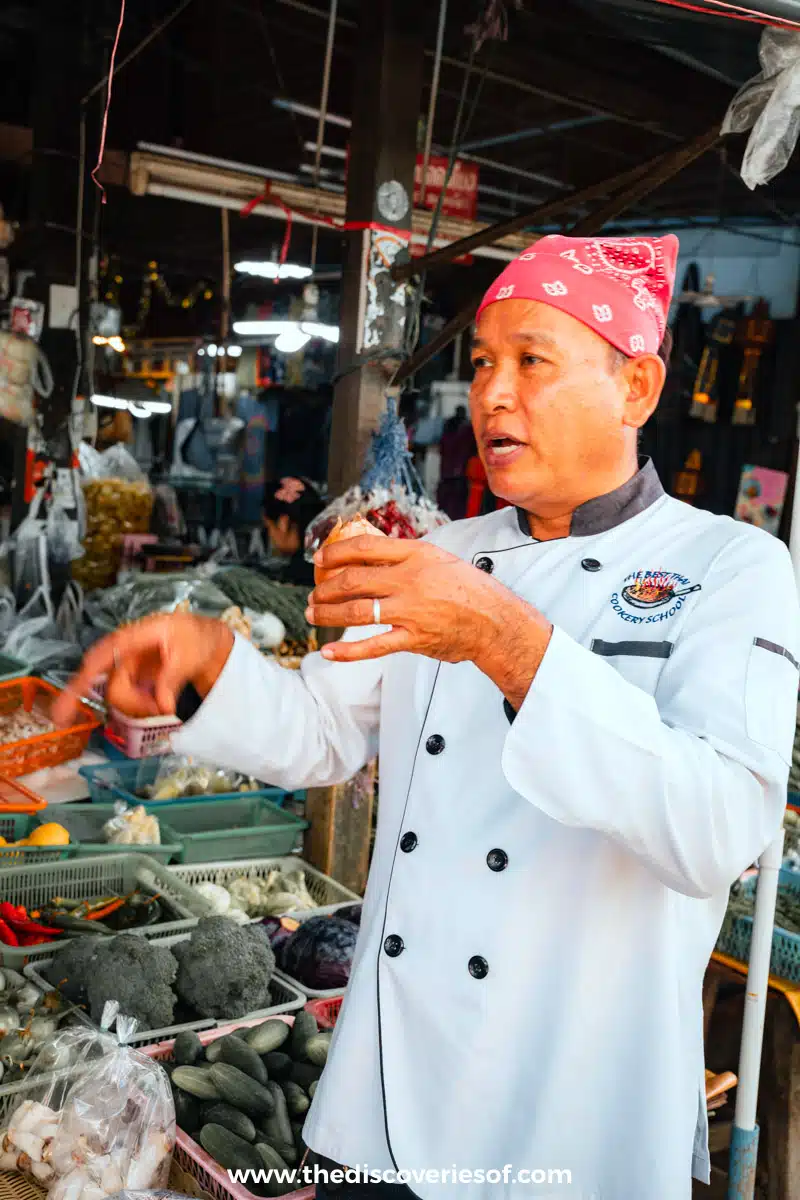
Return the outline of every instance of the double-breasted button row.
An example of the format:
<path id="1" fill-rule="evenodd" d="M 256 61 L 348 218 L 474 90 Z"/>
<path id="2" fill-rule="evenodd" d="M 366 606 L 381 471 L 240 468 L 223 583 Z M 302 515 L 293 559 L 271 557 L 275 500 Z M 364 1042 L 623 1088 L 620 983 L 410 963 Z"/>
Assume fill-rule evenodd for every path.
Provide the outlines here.
<path id="1" fill-rule="evenodd" d="M 469 960 L 467 966 L 469 972 L 472 977 L 479 980 L 483 979 L 488 975 L 489 965 L 486 959 L 479 955 L 474 955 Z M 400 956 L 405 948 L 402 938 L 396 934 L 390 934 L 385 939 L 383 945 L 384 951 L 388 957 L 395 958 Z"/>

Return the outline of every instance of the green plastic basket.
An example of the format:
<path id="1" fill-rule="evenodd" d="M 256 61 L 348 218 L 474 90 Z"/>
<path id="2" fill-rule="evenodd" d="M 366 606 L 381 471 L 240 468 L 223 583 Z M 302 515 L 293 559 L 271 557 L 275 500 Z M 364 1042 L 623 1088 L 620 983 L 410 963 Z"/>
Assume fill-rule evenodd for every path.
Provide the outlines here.
<path id="1" fill-rule="evenodd" d="M 172 806 L 160 819 L 163 838 L 170 842 L 180 841 L 182 849 L 179 861 L 183 863 L 202 863 L 241 858 L 278 857 L 291 854 L 298 844 L 300 835 L 308 826 L 308 822 L 281 808 L 262 797 L 243 794 L 234 798 L 186 802 Z M 162 813 L 164 808 L 158 802 L 144 804 L 148 812 Z"/>
<path id="2" fill-rule="evenodd" d="M 800 936 L 776 926 L 773 928 L 770 970 L 771 975 L 796 983 L 800 983 Z M 741 916 L 734 920 L 728 932 L 720 934 L 716 946 L 717 950 L 745 964 L 749 962 L 753 923 L 753 917 Z M 779 891 L 788 892 L 800 899 L 800 874 L 783 868 L 779 874 Z M 743 888 L 748 895 L 754 895 L 757 884 L 757 876 L 753 876 L 744 881 Z"/>
<path id="3" fill-rule="evenodd" d="M 131 852 L 144 854 L 165 864 L 173 861 L 179 861 L 182 847 L 179 839 L 172 832 L 165 829 L 163 821 L 159 818 L 162 840 L 160 845 L 124 845 L 105 842 L 103 834 L 103 825 L 114 816 L 114 804 L 72 803 L 59 807 L 59 822 L 70 832 L 70 858 Z M 39 814 L 33 819 L 43 824 L 44 814 Z"/>
<path id="4" fill-rule="evenodd" d="M 0 868 L 31 866 L 61 861 L 67 859 L 72 855 L 73 847 L 69 846 L 47 847 L 25 847 L 13 848 L 0 846 Z M 0 835 L 7 842 L 14 842 L 26 837 L 37 827 L 45 822 L 37 814 L 3 813 L 0 817 Z M 48 822 L 52 822 L 56 819 L 51 814 L 48 818 Z"/>

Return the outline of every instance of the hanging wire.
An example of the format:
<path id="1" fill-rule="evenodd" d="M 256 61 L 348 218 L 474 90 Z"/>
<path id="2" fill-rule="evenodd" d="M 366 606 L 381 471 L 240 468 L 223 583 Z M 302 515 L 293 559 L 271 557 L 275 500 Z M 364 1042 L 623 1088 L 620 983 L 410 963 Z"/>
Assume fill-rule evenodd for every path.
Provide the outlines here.
<path id="1" fill-rule="evenodd" d="M 101 128 L 100 142 L 97 162 L 91 173 L 91 178 L 101 192 L 102 204 L 106 203 L 106 190 L 97 178 L 97 174 L 103 162 L 112 90 L 115 60 L 124 21 L 126 0 L 121 0 L 119 19 L 111 55 L 107 80 L 106 100 Z"/>

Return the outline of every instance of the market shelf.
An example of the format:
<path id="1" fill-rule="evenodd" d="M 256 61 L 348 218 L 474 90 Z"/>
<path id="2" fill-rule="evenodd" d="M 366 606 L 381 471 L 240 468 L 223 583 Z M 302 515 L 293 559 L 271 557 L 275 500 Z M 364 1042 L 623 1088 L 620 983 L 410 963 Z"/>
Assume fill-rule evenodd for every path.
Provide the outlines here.
<path id="1" fill-rule="evenodd" d="M 114 892 L 119 895 L 126 895 L 142 885 L 156 888 L 181 915 L 180 919 L 136 931 L 147 938 L 170 936 L 193 928 L 197 922 L 191 904 L 193 896 L 189 888 L 162 864 L 143 854 L 122 854 L 118 853 L 32 866 L 0 868 L 0 898 L 30 908 L 40 908 L 55 896 L 77 899 Z M 20 969 L 27 962 L 36 962 L 53 956 L 53 942 L 39 946 L 23 947 L 0 946 L 0 965 Z M 59 939 L 59 947 L 73 939 L 68 936 Z"/>
<path id="2" fill-rule="evenodd" d="M 362 902 L 362 898 L 298 857 L 292 856 L 283 856 L 171 866 L 171 872 L 191 888 L 202 881 L 224 886 L 240 877 L 265 879 L 271 870 L 303 870 L 307 887 L 316 906 L 313 910 L 299 910 L 289 909 L 282 915 L 293 916 L 299 911 L 305 911 L 312 915 L 322 915 L 353 904 Z M 197 916 L 214 915 L 212 907 L 195 895 Z"/>

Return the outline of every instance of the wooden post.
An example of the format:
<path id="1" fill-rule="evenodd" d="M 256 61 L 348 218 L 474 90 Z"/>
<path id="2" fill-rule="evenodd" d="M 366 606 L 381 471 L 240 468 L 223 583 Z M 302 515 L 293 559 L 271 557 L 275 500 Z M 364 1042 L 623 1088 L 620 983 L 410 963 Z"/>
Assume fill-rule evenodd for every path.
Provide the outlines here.
<path id="1" fill-rule="evenodd" d="M 384 410 L 386 386 L 401 357 L 405 333 L 405 286 L 391 280 L 390 268 L 406 251 L 412 216 L 417 127 L 421 101 L 424 54 L 424 0 L 362 0 L 359 22 L 360 37 L 348 166 L 346 220 L 362 227 L 348 233 L 341 299 L 339 370 L 344 372 L 335 389 L 329 468 L 329 488 L 334 496 L 358 481 L 371 434 Z M 375 768 L 373 764 L 346 785 L 309 791 L 306 812 L 311 824 L 304 853 L 314 865 L 356 891 L 362 892 L 366 881 L 372 826 Z"/>

